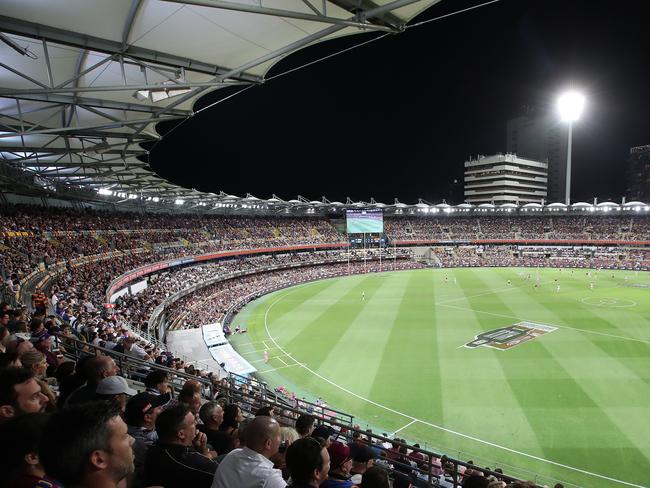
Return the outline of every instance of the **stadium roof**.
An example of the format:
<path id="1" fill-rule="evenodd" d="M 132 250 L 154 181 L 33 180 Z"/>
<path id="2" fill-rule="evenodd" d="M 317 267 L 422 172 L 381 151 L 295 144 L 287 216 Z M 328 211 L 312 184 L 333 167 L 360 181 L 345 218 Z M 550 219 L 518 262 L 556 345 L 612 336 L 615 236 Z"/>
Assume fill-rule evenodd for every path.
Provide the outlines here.
<path id="1" fill-rule="evenodd" d="M 170 183 L 153 173 L 143 157 L 148 153 L 142 145 L 160 139 L 156 124 L 191 117 L 197 100 L 203 95 L 222 88 L 263 83 L 270 68 L 283 57 L 312 44 L 336 37 L 371 31 L 399 33 L 410 19 L 439 0 L 238 0 L 234 1 L 206 0 L 3 0 L 0 22 L 0 159 L 6 163 L 0 175 L 0 188 L 6 191 L 28 182 L 48 191 L 73 188 L 112 193 L 127 199 L 222 203 L 239 197 L 203 193 Z"/>

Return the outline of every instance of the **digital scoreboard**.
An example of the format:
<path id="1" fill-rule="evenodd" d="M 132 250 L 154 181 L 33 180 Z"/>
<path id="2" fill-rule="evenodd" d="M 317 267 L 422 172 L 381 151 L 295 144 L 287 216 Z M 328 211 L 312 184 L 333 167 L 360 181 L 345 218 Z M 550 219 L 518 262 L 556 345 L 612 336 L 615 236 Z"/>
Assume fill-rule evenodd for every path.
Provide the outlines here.
<path id="1" fill-rule="evenodd" d="M 346 228 L 348 234 L 360 234 L 383 233 L 383 211 L 380 209 L 356 210 L 346 210 Z"/>

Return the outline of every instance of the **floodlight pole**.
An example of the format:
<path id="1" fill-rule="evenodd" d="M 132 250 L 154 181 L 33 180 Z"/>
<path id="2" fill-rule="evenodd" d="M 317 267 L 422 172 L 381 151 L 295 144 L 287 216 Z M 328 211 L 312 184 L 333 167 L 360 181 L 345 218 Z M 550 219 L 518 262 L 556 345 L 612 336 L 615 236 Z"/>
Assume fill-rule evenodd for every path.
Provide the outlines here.
<path id="1" fill-rule="evenodd" d="M 568 134 L 567 155 L 566 178 L 565 203 L 567 207 L 570 206 L 570 198 L 571 176 L 572 140 L 572 121 L 568 121 Z"/>

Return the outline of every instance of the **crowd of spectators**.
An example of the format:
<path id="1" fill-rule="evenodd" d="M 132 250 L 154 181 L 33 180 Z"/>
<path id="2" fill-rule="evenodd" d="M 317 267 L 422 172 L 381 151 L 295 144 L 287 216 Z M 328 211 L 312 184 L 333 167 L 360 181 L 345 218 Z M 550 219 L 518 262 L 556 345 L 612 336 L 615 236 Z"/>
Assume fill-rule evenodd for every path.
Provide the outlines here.
<path id="1" fill-rule="evenodd" d="M 356 261 L 349 264 L 345 263 L 326 264 L 284 269 L 275 271 L 261 272 L 231 280 L 216 283 L 202 288 L 193 293 L 179 299 L 166 308 L 166 313 L 172 328 L 177 328 L 181 329 L 199 327 L 209 323 L 220 322 L 227 311 L 234 305 L 243 304 L 242 299 L 260 296 L 274 290 L 303 282 L 367 272 L 377 272 L 381 270 L 398 270 L 422 268 L 422 264 L 409 260 L 402 259 L 395 262 L 389 261 L 380 266 L 379 261 Z"/>
<path id="2" fill-rule="evenodd" d="M 484 216 L 479 217 L 472 216 L 462 217 L 449 216 L 439 217 L 385 217 L 384 222 L 386 234 L 390 240 L 403 241 L 436 240 L 510 239 L 590 240 L 650 241 L 650 217 L 641 215 L 612 217 L 599 215 L 587 216 L 566 215 L 558 216 Z"/>
<path id="3" fill-rule="evenodd" d="M 440 247 L 432 248 L 435 265 L 441 267 L 479 267 L 483 266 L 506 267 L 546 267 L 571 268 L 622 269 L 644 271 L 650 270 L 650 250 L 637 249 L 631 250 L 596 248 L 576 248 L 572 247 L 554 248 L 550 247 L 544 248 L 509 246 L 458 246 L 456 247 Z"/>
<path id="4" fill-rule="evenodd" d="M 216 216 L 110 213 L 90 210 L 54 209 L 29 206 L 2 207 L 0 217 L 0 247 L 2 254 L 0 261 L 0 276 L 15 286 L 38 265 L 48 268 L 56 263 L 68 262 L 76 258 L 113 252 L 138 250 L 152 253 L 146 261 L 154 261 L 157 254 L 169 248 L 174 256 L 238 249 L 248 249 L 305 244 L 339 243 L 344 239 L 325 218 L 283 218 Z"/>

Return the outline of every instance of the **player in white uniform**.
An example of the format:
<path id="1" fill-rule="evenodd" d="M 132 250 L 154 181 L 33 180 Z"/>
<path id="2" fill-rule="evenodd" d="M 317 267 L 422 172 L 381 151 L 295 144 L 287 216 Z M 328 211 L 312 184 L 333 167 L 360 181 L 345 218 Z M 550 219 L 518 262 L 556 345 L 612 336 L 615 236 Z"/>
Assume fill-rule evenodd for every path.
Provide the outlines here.
<path id="1" fill-rule="evenodd" d="M 365 291 L 362 291 L 362 301 L 365 301 Z"/>

